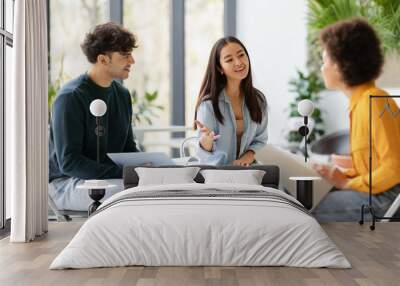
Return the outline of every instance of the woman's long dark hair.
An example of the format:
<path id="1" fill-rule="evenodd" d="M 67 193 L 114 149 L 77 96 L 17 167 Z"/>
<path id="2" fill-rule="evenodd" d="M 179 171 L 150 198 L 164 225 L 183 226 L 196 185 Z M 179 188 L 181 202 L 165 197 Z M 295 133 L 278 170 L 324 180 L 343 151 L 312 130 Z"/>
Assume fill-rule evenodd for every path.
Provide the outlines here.
<path id="1" fill-rule="evenodd" d="M 263 111 L 267 105 L 264 95 L 260 91 L 253 87 L 250 59 L 247 51 L 244 45 L 237 38 L 229 36 L 219 39 L 214 45 L 211 51 L 206 71 L 200 90 L 196 105 L 195 114 L 195 121 L 197 118 L 197 111 L 201 103 L 207 100 L 211 100 L 214 112 L 217 119 L 221 124 L 224 124 L 224 119 L 219 107 L 218 100 L 219 95 L 225 87 L 227 83 L 227 80 L 225 75 L 221 73 L 222 68 L 220 64 L 220 58 L 221 50 L 229 43 L 237 43 L 242 47 L 249 59 L 249 68 L 247 77 L 242 80 L 240 84 L 240 88 L 244 95 L 245 103 L 249 111 L 251 118 L 254 122 L 261 123 L 263 115 Z M 196 123 L 194 123 L 194 129 L 197 129 Z"/>

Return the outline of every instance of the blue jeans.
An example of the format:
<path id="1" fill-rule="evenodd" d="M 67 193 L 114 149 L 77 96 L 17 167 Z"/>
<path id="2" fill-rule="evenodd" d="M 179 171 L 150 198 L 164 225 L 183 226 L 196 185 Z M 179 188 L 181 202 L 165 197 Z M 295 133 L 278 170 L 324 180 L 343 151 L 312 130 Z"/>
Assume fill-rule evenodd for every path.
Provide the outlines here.
<path id="1" fill-rule="evenodd" d="M 66 210 L 83 211 L 87 211 L 89 206 L 93 201 L 89 196 L 87 189 L 77 189 L 76 186 L 84 183 L 84 180 L 76 178 L 69 178 L 65 177 L 53 180 L 49 185 L 49 194 L 54 201 L 56 205 L 58 210 Z M 107 179 L 108 183 L 117 186 L 108 188 L 107 187 L 104 198 L 100 201 L 102 201 L 110 197 L 116 193 L 124 190 L 123 183 L 123 179 Z"/>
<path id="2" fill-rule="evenodd" d="M 368 204 L 369 200 L 369 194 L 352 190 L 340 190 L 334 189 L 329 192 L 312 212 L 318 221 L 358 221 L 360 218 L 362 204 Z M 400 184 L 380 194 L 372 195 L 372 205 L 377 216 L 383 216 L 393 202 L 399 194 L 400 190 Z M 365 220 L 372 220 L 369 212 L 365 214 Z"/>

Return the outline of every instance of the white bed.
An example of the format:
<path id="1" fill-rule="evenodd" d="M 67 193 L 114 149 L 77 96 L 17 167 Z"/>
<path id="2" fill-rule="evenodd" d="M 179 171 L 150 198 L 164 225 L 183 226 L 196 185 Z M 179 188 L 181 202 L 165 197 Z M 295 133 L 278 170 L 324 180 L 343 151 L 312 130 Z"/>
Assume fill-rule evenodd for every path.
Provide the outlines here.
<path id="1" fill-rule="evenodd" d="M 275 266 L 350 268 L 350 264 L 342 253 L 330 239 L 315 219 L 306 212 L 295 199 L 278 190 L 261 186 L 232 184 L 180 184 L 136 187 L 117 194 L 105 201 L 100 207 L 97 213 L 88 219 L 65 249 L 61 252 L 51 264 L 50 269 L 108 267 L 135 265 L 158 266 Z"/>

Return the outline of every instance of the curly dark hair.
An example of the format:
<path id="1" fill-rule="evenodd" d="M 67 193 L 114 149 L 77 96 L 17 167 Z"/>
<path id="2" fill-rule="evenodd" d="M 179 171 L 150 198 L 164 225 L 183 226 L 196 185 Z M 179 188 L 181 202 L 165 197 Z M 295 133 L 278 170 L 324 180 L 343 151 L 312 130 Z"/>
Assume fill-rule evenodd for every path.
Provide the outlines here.
<path id="1" fill-rule="evenodd" d="M 92 32 L 87 33 L 85 38 L 81 46 L 82 49 L 87 58 L 90 63 L 96 63 L 98 55 L 103 54 L 107 54 L 113 52 L 129 52 L 133 50 L 133 48 L 137 48 L 136 39 L 134 35 L 129 31 L 125 28 L 113 22 L 109 22 L 95 26 Z"/>
<path id="2" fill-rule="evenodd" d="M 320 35 L 320 40 L 323 46 L 332 60 L 337 63 L 343 79 L 348 86 L 355 86 L 375 79 L 380 75 L 384 61 L 384 57 L 382 52 L 380 40 L 371 25 L 364 20 L 359 18 L 347 20 L 341 21 L 329 26 L 322 31 Z"/>

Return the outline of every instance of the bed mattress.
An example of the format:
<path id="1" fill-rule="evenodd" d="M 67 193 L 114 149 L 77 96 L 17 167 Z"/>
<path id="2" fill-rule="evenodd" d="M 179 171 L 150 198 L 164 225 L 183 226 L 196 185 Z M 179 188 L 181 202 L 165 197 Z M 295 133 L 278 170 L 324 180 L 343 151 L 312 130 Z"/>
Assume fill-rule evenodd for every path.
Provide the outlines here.
<path id="1" fill-rule="evenodd" d="M 182 184 L 135 187 L 114 195 L 104 202 L 99 208 L 84 224 L 72 240 L 50 265 L 50 269 L 110 267 L 137 265 L 152 266 L 277 266 L 351 268 L 350 263 L 317 222 L 300 203 L 290 196 L 276 189 L 251 185 L 227 184 L 194 184 Z"/>

